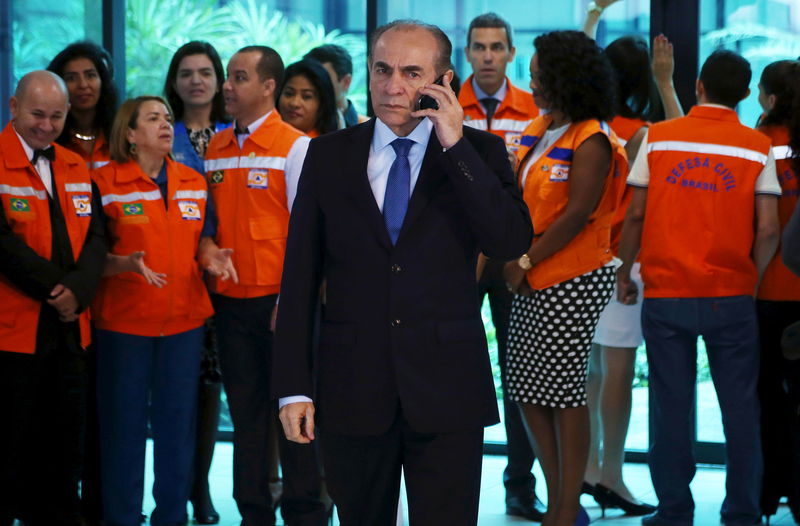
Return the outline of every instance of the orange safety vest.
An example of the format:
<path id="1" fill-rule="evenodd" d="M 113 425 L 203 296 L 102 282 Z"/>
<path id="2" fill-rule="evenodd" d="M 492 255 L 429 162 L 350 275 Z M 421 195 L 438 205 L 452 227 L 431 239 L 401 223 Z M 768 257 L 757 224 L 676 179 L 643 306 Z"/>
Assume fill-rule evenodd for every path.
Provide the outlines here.
<path id="1" fill-rule="evenodd" d="M 110 162 L 110 153 L 109 146 L 102 132 L 98 132 L 94 142 L 92 151 L 87 153 L 81 146 L 81 142 L 77 138 L 73 137 L 70 144 L 65 147 L 81 156 L 84 160 L 89 170 L 92 171 L 100 168 Z"/>
<path id="2" fill-rule="evenodd" d="M 710 106 L 694 106 L 686 117 L 657 123 L 650 127 L 646 147 L 650 174 L 640 255 L 645 298 L 679 298 L 716 297 L 754 294 L 757 280 L 757 270 L 751 256 L 754 234 L 754 208 L 755 184 L 766 163 L 771 144 L 767 136 L 741 125 L 734 110 Z"/>
<path id="3" fill-rule="evenodd" d="M 615 255 L 619 253 L 620 236 L 626 213 L 632 199 L 632 188 L 626 184 L 626 177 L 616 179 L 623 187 L 621 190 L 622 195 L 620 203 L 612 219 L 611 238 L 611 245 L 612 251 Z M 609 125 L 614 131 L 620 139 L 620 144 L 625 145 L 642 127 L 649 126 L 649 123 L 640 119 L 634 119 L 617 116 L 610 121 Z"/>
<path id="4" fill-rule="evenodd" d="M 563 213 L 568 203 L 570 170 L 574 151 L 590 137 L 599 132 L 607 136 L 612 146 L 613 156 L 602 195 L 586 226 L 562 249 L 538 263 L 526 275 L 532 289 L 541 290 L 601 267 L 611 261 L 610 238 L 611 219 L 620 199 L 621 184 L 615 184 L 615 179 L 624 178 L 627 173 L 627 161 L 624 149 L 613 132 L 606 124 L 596 120 L 588 120 L 572 124 L 562 136 L 532 164 L 527 174 L 522 192 L 529 209 L 537 238 Z M 553 121 L 551 115 L 544 115 L 537 118 L 523 133 L 517 156 L 519 160 L 518 181 L 522 181 L 521 173 L 526 164 L 526 157 Z"/>
<path id="5" fill-rule="evenodd" d="M 100 192 L 107 223 L 112 255 L 127 255 L 137 251 L 145 251 L 145 262 L 153 271 L 166 274 L 166 285 L 161 288 L 148 284 L 140 273 L 126 272 L 102 278 L 93 306 L 93 319 L 97 328 L 141 336 L 168 336 L 200 327 L 213 311 L 196 257 L 204 219 L 207 197 L 207 185 L 203 176 L 190 168 L 167 158 L 168 203 L 166 207 L 158 184 L 144 173 L 134 160 L 121 164 L 113 161 L 91 174 Z"/>
<path id="6" fill-rule="evenodd" d="M 791 153 L 788 130 L 782 127 L 762 127 L 758 130 L 772 138 L 772 150 L 775 158 L 778 177 L 782 190 L 782 194 L 778 201 L 778 210 L 781 229 L 787 224 L 797 204 L 800 193 L 800 185 L 791 164 Z M 757 295 L 758 299 L 776 301 L 800 301 L 800 278 L 790 271 L 782 261 L 780 245 L 764 274 Z"/>
<path id="7" fill-rule="evenodd" d="M 238 274 L 239 284 L 211 278 L 212 290 L 223 295 L 238 298 L 250 298 L 279 293 L 287 237 L 289 216 L 284 169 L 287 156 L 296 140 L 304 134 L 282 121 L 277 111 L 273 110 L 261 125 L 249 135 L 240 149 L 232 127 L 222 130 L 213 137 L 206 152 L 205 166 L 218 217 L 217 243 L 222 247 L 233 249 L 233 262 Z"/>
<path id="8" fill-rule="evenodd" d="M 464 124 L 473 128 L 491 132 L 504 140 L 509 151 L 516 152 L 519 147 L 519 141 L 522 133 L 539 113 L 538 109 L 533 100 L 532 94 L 516 87 L 506 78 L 507 91 L 503 101 L 497 107 L 491 121 L 491 129 L 487 129 L 487 120 L 485 110 L 477 98 L 472 84 L 473 74 L 462 85 L 458 99 L 464 111 Z"/>
<path id="9" fill-rule="evenodd" d="M 52 234 L 47 190 L 29 160 L 10 122 L 0 134 L 0 197 L 9 228 L 41 257 L 50 260 L 52 253 Z M 64 217 L 74 259 L 78 260 L 86 238 L 92 214 L 92 188 L 89 173 L 80 157 L 59 145 L 55 145 L 55 159 L 51 164 L 53 184 L 57 191 L 60 207 Z M 36 334 L 42 303 L 28 296 L 9 282 L 4 276 L 0 275 L 0 350 L 29 354 L 34 354 L 36 347 Z M 91 341 L 88 308 L 79 315 L 81 344 L 85 349 Z"/>

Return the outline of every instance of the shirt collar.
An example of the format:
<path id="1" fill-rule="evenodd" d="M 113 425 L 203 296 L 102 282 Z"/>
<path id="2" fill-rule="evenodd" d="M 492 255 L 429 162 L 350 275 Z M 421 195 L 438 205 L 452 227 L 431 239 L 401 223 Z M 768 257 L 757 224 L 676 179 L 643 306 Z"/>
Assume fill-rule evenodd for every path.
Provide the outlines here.
<path id="1" fill-rule="evenodd" d="M 384 123 L 380 119 L 376 119 L 375 130 L 373 136 L 372 145 L 373 151 L 377 152 L 390 145 L 395 139 L 400 138 L 409 139 L 426 148 L 433 128 L 433 123 L 426 117 L 418 124 L 410 134 L 404 137 L 399 137 Z"/>
<path id="2" fill-rule="evenodd" d="M 258 119 L 247 126 L 248 135 L 253 134 L 264 122 L 267 118 L 271 114 L 273 110 L 271 110 L 265 114 Z M 234 121 L 234 130 L 238 128 L 238 123 Z"/>
<path id="3" fill-rule="evenodd" d="M 479 102 L 484 98 L 489 97 L 494 98 L 501 102 L 505 99 L 507 91 L 507 79 L 504 78 L 503 82 L 500 88 L 493 94 L 486 94 L 478 85 L 476 80 L 473 75 L 472 82 L 472 86 L 476 97 Z"/>
<path id="4" fill-rule="evenodd" d="M 715 108 L 724 109 L 732 111 L 736 111 L 734 109 L 728 106 L 720 104 L 710 103 L 706 103 L 704 104 L 698 104 L 698 106 Z"/>
<path id="5" fill-rule="evenodd" d="M 34 149 L 29 146 L 28 144 L 16 130 L 15 128 L 14 131 L 18 138 L 22 146 L 28 160 L 31 161 L 33 157 L 34 153 Z"/>

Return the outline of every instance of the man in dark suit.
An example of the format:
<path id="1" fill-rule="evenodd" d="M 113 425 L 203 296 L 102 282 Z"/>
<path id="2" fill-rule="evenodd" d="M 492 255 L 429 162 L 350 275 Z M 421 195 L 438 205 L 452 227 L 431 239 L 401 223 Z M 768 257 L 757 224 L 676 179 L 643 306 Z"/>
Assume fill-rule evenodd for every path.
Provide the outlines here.
<path id="1" fill-rule="evenodd" d="M 516 187 L 501 139 L 462 126 L 463 112 L 449 87 L 451 43 L 439 28 L 402 20 L 379 28 L 370 40 L 370 90 L 377 119 L 311 141 L 290 223 L 275 346 L 273 395 L 281 398 L 281 419 L 288 439 L 302 443 L 314 440 L 316 398 L 322 451 L 329 491 L 337 506 L 342 524 L 389 525 L 395 521 L 401 468 L 405 474 L 411 521 L 416 525 L 477 524 L 483 428 L 499 421 L 483 325 L 476 302 L 475 270 L 478 252 L 509 261 L 525 251 L 533 237 L 529 215 Z M 322 279 L 327 282 L 327 300 L 318 350 L 313 363 L 316 390 L 312 380 L 311 339 L 314 308 Z M 422 94 L 435 99 L 439 109 L 417 110 Z M 441 75 L 443 86 L 433 84 Z"/>

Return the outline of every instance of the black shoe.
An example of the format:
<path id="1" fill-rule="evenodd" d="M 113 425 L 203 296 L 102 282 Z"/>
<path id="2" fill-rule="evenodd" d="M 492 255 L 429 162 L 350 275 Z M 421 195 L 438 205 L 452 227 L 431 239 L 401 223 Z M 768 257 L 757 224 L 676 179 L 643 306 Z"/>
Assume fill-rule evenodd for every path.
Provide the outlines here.
<path id="1" fill-rule="evenodd" d="M 192 501 L 194 522 L 197 524 L 208 525 L 218 524 L 220 521 L 220 517 L 218 513 L 215 509 L 211 501 L 209 497 L 206 499 L 202 499 L 202 502 L 198 502 Z"/>
<path id="2" fill-rule="evenodd" d="M 656 510 L 655 506 L 644 503 L 637 503 L 629 501 L 610 489 L 598 483 L 595 487 L 594 499 L 600 506 L 604 518 L 606 508 L 618 508 L 623 510 L 626 515 L 635 516 L 643 516 L 653 514 Z"/>
<path id="3" fill-rule="evenodd" d="M 506 514 L 509 515 L 522 517 L 535 522 L 541 522 L 547 509 L 539 498 L 534 495 L 506 495 Z"/>
<path id="4" fill-rule="evenodd" d="M 596 488 L 595 485 L 589 483 L 585 481 L 582 482 L 581 491 L 581 495 L 585 494 L 590 496 L 594 496 Z"/>

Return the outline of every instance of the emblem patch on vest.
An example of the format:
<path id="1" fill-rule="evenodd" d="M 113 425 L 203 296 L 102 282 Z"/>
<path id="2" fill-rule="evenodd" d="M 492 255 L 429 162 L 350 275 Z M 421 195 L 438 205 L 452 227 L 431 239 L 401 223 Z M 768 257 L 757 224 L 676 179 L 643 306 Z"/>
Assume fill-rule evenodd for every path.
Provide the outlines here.
<path id="1" fill-rule="evenodd" d="M 560 182 L 568 180 L 570 167 L 569 165 L 558 164 L 554 164 L 551 171 L 550 176 L 550 181 L 556 182 Z"/>
<path id="2" fill-rule="evenodd" d="M 123 214 L 126 216 L 143 215 L 143 207 L 142 203 L 133 203 L 129 204 L 125 204 L 122 206 Z"/>
<path id="3" fill-rule="evenodd" d="M 73 195 L 72 199 L 75 210 L 78 217 L 86 217 L 91 216 L 92 212 L 91 205 L 91 196 L 87 195 Z"/>
<path id="4" fill-rule="evenodd" d="M 15 198 L 10 198 L 10 206 L 11 210 L 19 212 L 31 212 L 29 203 L 27 199 Z"/>
<path id="5" fill-rule="evenodd" d="M 218 184 L 223 182 L 224 178 L 224 171 L 222 170 L 219 170 L 212 172 L 211 177 L 210 176 L 211 183 Z"/>
<path id="6" fill-rule="evenodd" d="M 268 189 L 268 176 L 269 170 L 265 169 L 253 169 L 249 171 L 248 176 L 247 187 L 257 189 Z"/>
<path id="7" fill-rule="evenodd" d="M 179 201 L 178 204 L 183 220 L 201 220 L 201 216 L 200 209 L 196 201 Z"/>

